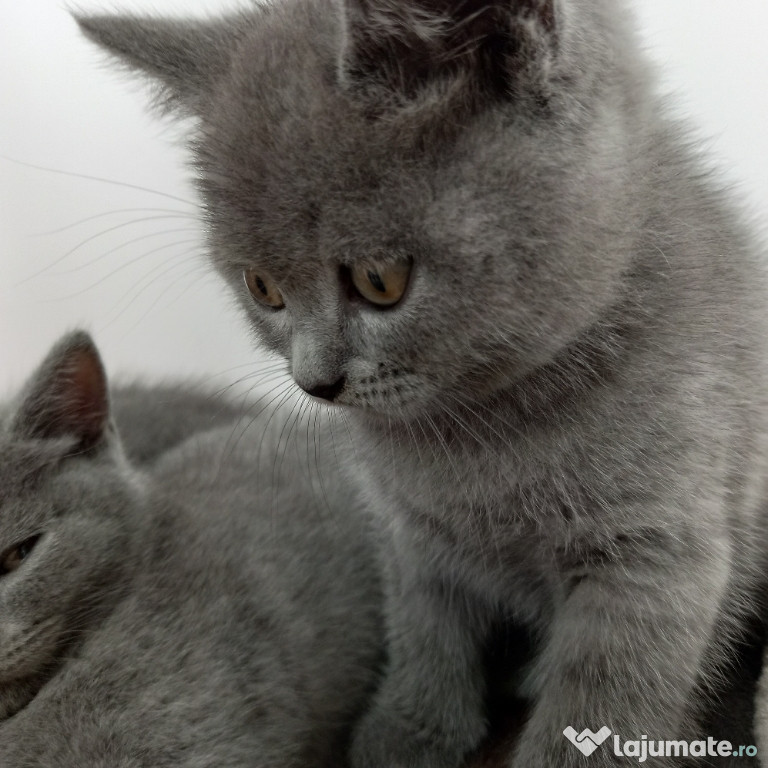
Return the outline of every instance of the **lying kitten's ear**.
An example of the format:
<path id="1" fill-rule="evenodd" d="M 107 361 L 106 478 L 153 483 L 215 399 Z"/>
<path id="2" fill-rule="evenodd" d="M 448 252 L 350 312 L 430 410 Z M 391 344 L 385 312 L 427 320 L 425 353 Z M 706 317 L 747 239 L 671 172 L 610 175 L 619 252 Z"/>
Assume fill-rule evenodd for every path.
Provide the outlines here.
<path id="1" fill-rule="evenodd" d="M 545 77 L 549 61 L 556 49 L 559 19 L 558 0 L 343 0 L 345 32 L 340 71 L 341 82 L 352 87 L 373 81 L 412 97 L 429 80 L 462 72 L 472 75 L 483 92 L 508 97 Z"/>
<path id="2" fill-rule="evenodd" d="M 57 343 L 40 366 L 25 389 L 25 395 L 11 423 L 12 434 L 22 438 L 38 439 L 71 437 L 75 440 L 78 451 L 87 451 L 103 441 L 109 424 L 109 401 L 106 375 L 97 349 L 87 332 L 77 331 L 66 336 Z"/>
<path id="3" fill-rule="evenodd" d="M 160 86 L 158 102 L 163 109 L 177 109 L 194 114 L 198 112 L 200 99 L 211 88 L 216 76 L 226 71 L 229 64 L 232 48 L 238 36 L 238 26 L 231 20 L 212 21 L 171 19 L 116 15 L 76 15 L 75 19 L 86 36 L 116 58 L 128 69 L 142 73 Z"/>

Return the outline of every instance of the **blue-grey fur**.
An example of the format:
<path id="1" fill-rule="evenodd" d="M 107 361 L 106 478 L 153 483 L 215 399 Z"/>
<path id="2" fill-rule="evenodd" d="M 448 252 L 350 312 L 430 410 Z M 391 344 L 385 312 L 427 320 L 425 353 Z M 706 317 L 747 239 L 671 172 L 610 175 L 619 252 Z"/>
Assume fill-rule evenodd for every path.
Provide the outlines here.
<path id="1" fill-rule="evenodd" d="M 624 736 L 675 739 L 696 715 L 698 693 L 726 667 L 764 569 L 767 449 L 766 285 L 760 250 L 681 126 L 667 117 L 620 0 L 286 0 L 257 6 L 215 24 L 99 16 L 78 19 L 86 35 L 156 82 L 159 105 L 198 118 L 191 142 L 209 234 L 210 261 L 233 289 L 260 342 L 286 357 L 299 386 L 346 380 L 334 403 L 345 410 L 357 453 L 349 462 L 370 504 L 391 526 L 387 606 L 389 664 L 372 707 L 359 723 L 351 754 L 356 768 L 457 766 L 485 735 L 483 644 L 492 624 L 504 619 L 526 624 L 537 640 L 537 655 L 519 692 L 531 697 L 532 711 L 510 765 L 514 768 L 572 768 L 585 760 L 562 736 L 563 728 L 607 727 Z M 414 262 L 410 285 L 401 303 L 385 312 L 350 299 L 340 276 L 352 265 L 393 256 Z M 286 302 L 279 312 L 253 302 L 241 278 L 244 268 L 268 272 Z M 613 764 L 610 748 L 589 757 L 592 768 Z"/>
<path id="2" fill-rule="evenodd" d="M 206 388 L 203 384 L 179 383 L 149 384 L 138 380 L 113 387 L 111 393 L 111 407 L 113 418 L 117 425 L 126 456 L 135 465 L 150 465 L 163 454 L 196 433 L 213 429 L 217 427 L 229 426 L 245 413 L 247 407 Z"/>
<path id="3" fill-rule="evenodd" d="M 359 502 L 349 488 L 328 481 L 329 456 L 282 463 L 274 461 L 275 452 L 304 456 L 303 434 L 296 429 L 290 442 L 279 416 L 248 429 L 240 422 L 194 435 L 141 472 L 127 461 L 110 418 L 103 370 L 89 336 L 79 331 L 61 339 L 23 392 L 0 429 L 0 764 L 5 768 L 301 768 L 338 766 L 352 720 L 371 688 L 381 652 L 380 592 Z M 17 569 L 5 572 L 3 564 L 10 549 L 40 533 L 41 537 Z"/>

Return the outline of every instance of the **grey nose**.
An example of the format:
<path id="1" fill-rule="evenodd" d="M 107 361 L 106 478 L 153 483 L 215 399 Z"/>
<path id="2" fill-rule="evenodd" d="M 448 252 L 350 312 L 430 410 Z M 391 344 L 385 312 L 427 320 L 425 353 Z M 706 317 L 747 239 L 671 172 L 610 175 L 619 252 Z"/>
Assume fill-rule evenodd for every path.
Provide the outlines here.
<path id="1" fill-rule="evenodd" d="M 309 388 L 303 387 L 304 391 L 313 396 L 322 399 L 333 402 L 342 390 L 346 382 L 346 377 L 342 376 L 336 381 L 329 384 L 316 384 Z"/>

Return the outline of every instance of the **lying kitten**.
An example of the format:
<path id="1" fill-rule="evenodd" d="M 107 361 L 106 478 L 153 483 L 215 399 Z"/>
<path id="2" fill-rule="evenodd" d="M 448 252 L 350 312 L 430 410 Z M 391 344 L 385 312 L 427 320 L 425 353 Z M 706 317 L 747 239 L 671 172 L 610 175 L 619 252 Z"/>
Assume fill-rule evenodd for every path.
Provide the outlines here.
<path id="1" fill-rule="evenodd" d="M 86 333 L 73 333 L 60 340 L 23 392 L 0 434 L 0 764 L 6 768 L 107 768 L 337 766 L 352 716 L 361 706 L 377 665 L 380 646 L 377 581 L 361 524 L 360 503 L 348 489 L 326 481 L 322 500 L 317 489 L 317 473 L 328 474 L 328 461 L 301 460 L 304 436 L 298 437 L 297 462 L 275 465 L 274 456 L 282 427 L 279 421 L 244 432 L 229 426 L 193 437 L 141 475 L 126 460 L 110 417 L 106 383 L 98 353 Z M 284 433 L 282 450 L 293 450 Z"/>
<path id="2" fill-rule="evenodd" d="M 300 388 L 345 409 L 366 499 L 391 523 L 387 576 L 388 667 L 373 705 L 358 726 L 351 754 L 356 768 L 458 766 L 486 733 L 483 649 L 493 625 L 511 620 L 526 626 L 536 650 L 518 690 L 532 699 L 532 711 L 510 764 L 514 768 L 568 768 L 586 763 L 562 731 L 607 728 L 626 739 L 675 739 L 685 732 L 687 710 L 696 715 L 697 685 L 708 687 L 729 663 L 764 563 L 767 460 L 765 277 L 756 246 L 678 127 L 665 116 L 619 0 L 343 0 L 285 0 L 212 21 L 99 16 L 78 19 L 85 33 L 129 66 L 154 79 L 160 105 L 198 120 L 191 145 L 209 230 L 211 262 L 230 284 L 260 341 L 285 357 Z M 587 759 L 593 768 L 614 764 L 610 741 Z"/>

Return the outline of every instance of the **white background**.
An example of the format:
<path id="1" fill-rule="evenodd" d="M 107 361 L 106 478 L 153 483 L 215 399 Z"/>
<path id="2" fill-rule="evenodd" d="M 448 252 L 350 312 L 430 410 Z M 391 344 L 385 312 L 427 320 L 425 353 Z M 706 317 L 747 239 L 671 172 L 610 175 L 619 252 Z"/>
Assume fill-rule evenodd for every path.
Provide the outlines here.
<path id="1" fill-rule="evenodd" d="M 19 384 L 63 330 L 82 325 L 93 331 L 111 370 L 151 379 L 216 374 L 224 381 L 243 375 L 243 364 L 256 360 L 243 328 L 222 287 L 204 266 L 194 214 L 194 195 L 187 182 L 179 130 L 170 123 L 158 121 L 145 110 L 145 92 L 137 83 L 105 66 L 103 56 L 80 37 L 61 0 L 3 0 L 0 33 L 0 155 L 24 163 L 111 180 L 107 182 L 31 168 L 0 157 L 0 397 Z M 678 112 L 690 118 L 726 175 L 739 185 L 738 190 L 763 226 L 768 220 L 768 45 L 768 4 L 763 0 L 672 2 L 668 0 L 634 0 L 642 35 L 662 70 L 664 89 L 675 93 Z M 238 4 L 228 0 L 118 0 L 81 2 L 84 10 L 142 9 L 160 12 L 211 12 Z M 172 197 L 120 186 L 128 183 Z"/>

